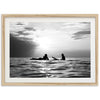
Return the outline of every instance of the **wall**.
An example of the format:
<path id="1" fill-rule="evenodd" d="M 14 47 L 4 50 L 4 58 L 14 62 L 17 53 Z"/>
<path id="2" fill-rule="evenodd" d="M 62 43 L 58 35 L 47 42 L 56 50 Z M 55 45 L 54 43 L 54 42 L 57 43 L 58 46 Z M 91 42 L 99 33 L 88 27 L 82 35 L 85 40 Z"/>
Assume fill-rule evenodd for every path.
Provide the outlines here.
<path id="1" fill-rule="evenodd" d="M 0 83 L 0 100 L 92 100 L 97 99 L 95 100 L 100 100 L 100 86 L 1 86 L 1 82 Z M 47 14 L 51 13 L 52 14 L 84 14 L 100 14 L 100 5 L 99 0 L 2 0 L 2 1 L 0 0 L 0 14 Z M 0 42 L 0 47 L 1 45 L 1 40 Z M 1 74 L 0 73 L 0 78 L 1 78 Z M 0 33 L 0 37 L 1 39 L 1 35 Z M 1 56 L 1 51 L 0 54 Z M 100 71 L 100 68 L 99 69 Z M 1 79 L 0 80 L 1 81 Z"/>

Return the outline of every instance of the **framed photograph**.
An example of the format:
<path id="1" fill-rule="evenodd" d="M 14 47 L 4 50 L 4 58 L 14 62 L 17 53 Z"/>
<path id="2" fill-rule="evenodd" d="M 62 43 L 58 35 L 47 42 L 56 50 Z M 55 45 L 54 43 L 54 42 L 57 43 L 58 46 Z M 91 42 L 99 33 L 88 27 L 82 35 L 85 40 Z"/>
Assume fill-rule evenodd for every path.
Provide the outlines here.
<path id="1" fill-rule="evenodd" d="M 7 14 L 2 15 L 2 85 L 97 85 L 98 83 L 98 15 L 96 14 L 47 14 L 37 15 L 17 14 Z"/>

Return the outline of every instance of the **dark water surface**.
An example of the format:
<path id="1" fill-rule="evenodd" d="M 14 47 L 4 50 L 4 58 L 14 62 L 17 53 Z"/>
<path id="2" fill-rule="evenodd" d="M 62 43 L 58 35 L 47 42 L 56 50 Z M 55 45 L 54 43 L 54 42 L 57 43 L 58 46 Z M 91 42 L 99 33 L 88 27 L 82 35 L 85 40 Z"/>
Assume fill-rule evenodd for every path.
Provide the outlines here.
<path id="1" fill-rule="evenodd" d="M 45 77 L 50 78 L 89 78 L 90 76 L 90 59 L 88 58 L 68 58 L 64 61 L 60 60 L 52 60 L 52 59 L 47 61 L 43 60 L 30 60 L 30 58 L 10 58 L 10 77 L 11 77 L 15 78 L 13 77 L 26 78 L 47 78 Z"/>

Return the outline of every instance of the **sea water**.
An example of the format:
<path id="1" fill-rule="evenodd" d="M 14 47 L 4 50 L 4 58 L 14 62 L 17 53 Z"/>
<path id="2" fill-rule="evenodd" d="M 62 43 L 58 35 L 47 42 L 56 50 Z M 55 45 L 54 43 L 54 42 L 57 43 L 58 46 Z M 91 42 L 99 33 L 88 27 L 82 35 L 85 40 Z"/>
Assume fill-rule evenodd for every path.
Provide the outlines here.
<path id="1" fill-rule="evenodd" d="M 30 60 L 30 58 L 10 58 L 10 77 L 17 78 L 15 77 L 20 78 L 89 78 L 90 76 L 90 59 L 88 58 L 66 58 L 66 60 L 52 60 L 54 59 L 46 60 Z"/>

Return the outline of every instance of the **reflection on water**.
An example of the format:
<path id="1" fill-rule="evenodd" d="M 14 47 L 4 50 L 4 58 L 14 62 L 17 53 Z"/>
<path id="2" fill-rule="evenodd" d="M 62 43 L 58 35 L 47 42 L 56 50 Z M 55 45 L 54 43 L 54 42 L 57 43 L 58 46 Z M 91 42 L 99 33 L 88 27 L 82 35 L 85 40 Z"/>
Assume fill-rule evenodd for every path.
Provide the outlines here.
<path id="1" fill-rule="evenodd" d="M 88 58 L 68 58 L 64 61 L 60 60 L 50 60 L 46 61 L 42 60 L 30 60 L 30 58 L 11 58 L 10 61 L 10 77 L 28 78 L 86 78 L 90 77 L 90 59 Z"/>

